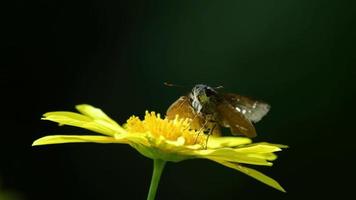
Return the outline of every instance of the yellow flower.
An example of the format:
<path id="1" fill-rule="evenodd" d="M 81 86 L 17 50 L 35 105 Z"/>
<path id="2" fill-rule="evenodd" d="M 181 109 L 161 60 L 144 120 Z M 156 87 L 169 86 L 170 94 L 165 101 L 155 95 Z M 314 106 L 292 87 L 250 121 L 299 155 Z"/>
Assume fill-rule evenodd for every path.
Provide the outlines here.
<path id="1" fill-rule="evenodd" d="M 62 111 L 45 113 L 42 119 L 56 122 L 62 125 L 69 125 L 84 128 L 104 135 L 62 135 L 46 136 L 34 141 L 33 145 L 41 145 L 65 143 L 90 142 L 101 143 L 122 143 L 130 145 L 143 155 L 154 160 L 177 162 L 188 159 L 201 158 L 208 159 L 246 174 L 268 185 L 281 191 L 286 192 L 275 180 L 253 169 L 247 167 L 243 164 L 272 166 L 271 162 L 278 157 L 273 153 L 287 147 L 284 145 L 265 143 L 253 143 L 250 139 L 243 137 L 215 137 L 211 136 L 208 140 L 206 135 L 197 131 L 190 129 L 189 120 L 176 118 L 173 120 L 168 120 L 153 112 L 146 112 L 144 119 L 142 120 L 135 116 L 130 117 L 122 127 L 114 121 L 99 109 L 88 105 L 79 105 L 75 108 L 81 113 L 67 112 Z"/>

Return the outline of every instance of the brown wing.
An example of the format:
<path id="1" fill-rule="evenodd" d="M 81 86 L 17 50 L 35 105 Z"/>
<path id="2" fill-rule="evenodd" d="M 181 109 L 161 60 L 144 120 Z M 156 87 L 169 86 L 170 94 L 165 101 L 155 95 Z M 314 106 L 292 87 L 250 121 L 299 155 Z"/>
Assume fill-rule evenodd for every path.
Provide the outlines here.
<path id="1" fill-rule="evenodd" d="M 187 118 L 192 119 L 192 120 L 191 124 L 192 128 L 197 130 L 201 128 L 203 125 L 202 120 L 196 113 L 194 109 L 191 105 L 188 97 L 186 96 L 182 96 L 172 104 L 167 110 L 166 115 L 168 119 L 174 119 L 177 115 L 181 118 Z"/>
<path id="2" fill-rule="evenodd" d="M 172 119 L 174 119 L 176 116 L 177 115 L 182 118 L 194 118 L 195 114 L 194 110 L 190 104 L 189 99 L 187 96 L 182 96 L 172 104 L 170 106 L 167 110 L 166 113 L 167 118 Z"/>
<path id="3" fill-rule="evenodd" d="M 270 105 L 262 101 L 252 99 L 252 98 L 232 93 L 227 93 L 223 94 L 224 99 L 229 102 L 232 106 L 234 106 L 236 110 L 243 114 L 246 118 L 253 122 L 257 122 L 261 120 L 263 116 L 267 114 L 270 109 Z"/>
<path id="4" fill-rule="evenodd" d="M 226 127 L 230 127 L 232 134 L 235 135 L 242 134 L 248 137 L 254 137 L 256 136 L 256 132 L 254 127 L 250 120 L 246 118 L 243 114 L 237 111 L 232 105 L 227 102 L 223 102 L 218 104 L 216 108 L 219 113 L 221 120 L 221 125 Z"/>
<path id="5" fill-rule="evenodd" d="M 198 115 L 195 111 L 193 107 L 192 107 L 188 97 L 186 96 L 182 96 L 172 104 L 167 110 L 166 115 L 168 119 L 174 119 L 177 115 L 181 118 L 188 118 L 192 120 L 190 125 L 192 129 L 196 130 L 200 130 L 202 127 L 204 130 L 208 129 L 212 130 L 212 134 L 215 135 L 221 135 L 221 133 L 220 128 L 218 124 L 214 124 L 210 122 L 206 122 L 206 121 L 203 117 Z"/>

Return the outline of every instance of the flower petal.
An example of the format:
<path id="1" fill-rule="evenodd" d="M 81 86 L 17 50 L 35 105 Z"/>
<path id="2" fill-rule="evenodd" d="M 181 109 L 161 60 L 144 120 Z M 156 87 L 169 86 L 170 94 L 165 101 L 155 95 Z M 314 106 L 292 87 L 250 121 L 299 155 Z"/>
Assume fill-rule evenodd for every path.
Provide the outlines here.
<path id="1" fill-rule="evenodd" d="M 277 155 L 273 153 L 261 153 L 259 154 L 248 154 L 248 157 L 251 157 L 264 159 L 269 161 L 273 161 L 273 160 L 277 159 Z"/>
<path id="2" fill-rule="evenodd" d="M 58 112 L 49 112 L 44 114 L 44 118 L 41 119 L 46 120 L 48 120 L 56 122 L 60 124 L 61 125 L 69 125 L 84 128 L 89 130 L 107 135 L 112 136 L 117 133 L 121 133 L 126 132 L 122 127 L 113 125 L 113 124 L 104 120 L 99 120 L 101 119 L 96 120 L 84 115 L 72 112 L 60 111 L 56 111 Z"/>
<path id="3" fill-rule="evenodd" d="M 208 148 L 211 149 L 219 148 L 224 147 L 235 147 L 240 145 L 249 144 L 252 142 L 251 139 L 244 137 L 210 137 L 208 141 Z"/>
<path id="4" fill-rule="evenodd" d="M 277 145 L 265 143 L 256 143 L 242 147 L 239 147 L 235 149 L 236 152 L 243 153 L 252 153 L 256 154 L 270 153 L 278 151 L 279 151 L 283 150 Z"/>
<path id="5" fill-rule="evenodd" d="M 77 105 L 76 108 L 79 112 L 87 116 L 88 116 L 93 119 L 97 119 L 104 120 L 108 122 L 114 126 L 120 127 L 119 126 L 114 120 L 113 120 L 108 116 L 100 109 L 87 104 L 79 104 L 81 105 Z"/>
<path id="6" fill-rule="evenodd" d="M 208 159 L 213 160 L 219 160 L 231 162 L 241 163 L 259 165 L 272 166 L 272 163 L 267 161 L 265 157 L 251 156 L 248 155 L 250 154 L 240 153 L 236 152 L 235 149 L 231 148 L 220 148 L 222 149 L 204 150 L 199 150 L 193 151 L 196 156 L 199 157 Z"/>
<path id="7" fill-rule="evenodd" d="M 120 140 L 124 140 L 128 141 L 129 144 L 137 144 L 146 146 L 150 146 L 148 139 L 146 135 L 147 134 L 139 133 L 135 133 L 131 132 L 133 133 L 127 133 L 115 134 L 114 137 L 115 139 Z"/>
<path id="8" fill-rule="evenodd" d="M 217 162 L 227 167 L 235 169 L 252 177 L 282 192 L 286 192 L 280 184 L 275 180 L 271 178 L 256 170 L 246 167 L 244 167 L 240 165 L 235 163 L 227 162 L 219 160 L 215 160 L 215 162 Z"/>
<path id="9" fill-rule="evenodd" d="M 71 143 L 94 142 L 92 143 L 127 143 L 127 141 L 125 138 L 119 139 L 111 137 L 105 136 L 101 136 L 81 135 L 54 135 L 52 136 L 46 136 L 39 139 L 33 142 L 32 146 L 45 145 L 52 144 Z"/>

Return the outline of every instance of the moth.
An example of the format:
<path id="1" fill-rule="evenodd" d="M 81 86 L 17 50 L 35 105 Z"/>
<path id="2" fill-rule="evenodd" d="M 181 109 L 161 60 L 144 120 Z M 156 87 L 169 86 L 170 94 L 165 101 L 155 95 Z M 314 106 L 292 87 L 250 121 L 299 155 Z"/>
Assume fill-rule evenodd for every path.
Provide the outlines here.
<path id="1" fill-rule="evenodd" d="M 230 128 L 232 135 L 243 135 L 251 138 L 256 136 L 256 131 L 253 124 L 259 121 L 267 114 L 270 109 L 270 105 L 262 101 L 256 100 L 252 98 L 233 93 L 224 93 L 219 91 L 220 87 L 215 87 L 215 88 L 202 84 L 196 84 L 187 95 L 182 96 L 171 105 L 167 110 L 166 115 L 168 119 L 174 119 L 177 115 L 181 118 L 190 118 L 191 128 L 197 130 L 201 130 L 210 135 L 221 135 L 221 127 Z"/>

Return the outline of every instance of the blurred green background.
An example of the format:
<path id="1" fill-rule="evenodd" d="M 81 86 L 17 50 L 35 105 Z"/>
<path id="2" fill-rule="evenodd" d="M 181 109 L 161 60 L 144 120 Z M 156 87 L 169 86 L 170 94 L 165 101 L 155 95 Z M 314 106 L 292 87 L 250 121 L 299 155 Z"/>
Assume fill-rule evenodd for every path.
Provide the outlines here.
<path id="1" fill-rule="evenodd" d="M 352 194 L 353 185 L 348 183 L 355 177 L 353 115 L 355 95 L 355 9 L 355 3 L 351 1 L 298 1 L 294 0 L 278 1 L 134 1 L 88 1 L 13 1 L 6 19 L 3 46 L 6 51 L 1 61 L 5 62 L 1 76 L 3 113 L 2 117 L 0 175 L 4 189 L 16 190 L 26 199 L 146 199 L 153 163 L 125 145 L 74 144 L 31 147 L 32 141 L 44 135 L 59 134 L 88 133 L 84 130 L 68 127 L 59 127 L 49 122 L 40 121 L 41 115 L 47 111 L 60 110 L 74 110 L 75 104 L 88 103 L 101 108 L 121 124 L 132 114 L 142 116 L 145 110 L 152 110 L 163 113 L 174 100 L 190 90 L 163 86 L 166 81 L 190 87 L 200 82 L 213 86 L 223 85 L 225 91 L 252 96 L 270 103 L 272 107 L 271 111 L 256 127 L 259 135 L 255 140 L 286 144 L 291 147 L 282 153 L 273 167 L 255 167 L 279 181 L 289 193 L 283 194 L 238 172 L 205 160 L 194 160 L 167 165 L 156 199 L 290 199 L 336 197 L 340 198 Z"/>

